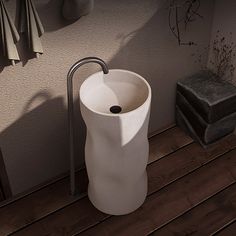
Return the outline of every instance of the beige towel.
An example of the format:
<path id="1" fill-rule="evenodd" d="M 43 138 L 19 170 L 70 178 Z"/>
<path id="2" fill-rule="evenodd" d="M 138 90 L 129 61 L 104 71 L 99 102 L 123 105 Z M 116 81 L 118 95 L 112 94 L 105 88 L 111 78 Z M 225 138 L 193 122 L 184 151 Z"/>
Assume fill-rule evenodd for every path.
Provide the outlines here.
<path id="1" fill-rule="evenodd" d="M 28 42 L 30 50 L 36 54 L 36 57 L 43 53 L 43 49 L 42 44 L 40 38 L 44 32 L 44 30 L 38 14 L 35 7 L 34 3 L 30 0 L 22 0 L 21 14 L 21 18 L 20 31 L 22 32 L 26 32 L 28 40 Z"/>
<path id="2" fill-rule="evenodd" d="M 0 20 L 1 36 L 1 40 L 3 52 L 3 55 L 8 58 L 7 59 L 11 60 L 13 66 L 14 64 L 15 66 L 15 61 L 21 60 L 19 58 L 19 57 L 16 46 L 15 44 L 19 41 L 19 37 L 20 38 L 15 26 L 2 0 L 0 0 Z"/>

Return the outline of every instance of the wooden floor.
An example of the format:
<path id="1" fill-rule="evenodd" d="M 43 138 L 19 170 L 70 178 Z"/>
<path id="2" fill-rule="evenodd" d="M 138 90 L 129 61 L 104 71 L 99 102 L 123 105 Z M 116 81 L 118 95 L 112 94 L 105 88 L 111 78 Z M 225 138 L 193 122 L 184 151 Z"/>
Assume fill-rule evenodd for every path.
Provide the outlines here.
<path id="1" fill-rule="evenodd" d="M 150 153 L 149 164 L 147 168 L 149 183 L 148 196 L 144 204 L 136 211 L 126 216 L 112 216 L 100 212 L 92 206 L 86 195 L 82 197 L 71 197 L 68 193 L 69 182 L 68 178 L 62 179 L 41 189 L 1 207 L 0 208 L 0 235 L 21 235 L 25 236 L 50 235 L 75 235 L 108 236 L 123 235 L 127 236 L 150 235 L 176 236 L 189 235 L 236 235 L 236 137 L 232 135 L 215 145 L 205 150 L 193 141 L 176 126 L 150 139 Z M 85 191 L 87 186 L 87 178 L 85 170 L 81 170 L 77 174 L 81 191 Z"/>

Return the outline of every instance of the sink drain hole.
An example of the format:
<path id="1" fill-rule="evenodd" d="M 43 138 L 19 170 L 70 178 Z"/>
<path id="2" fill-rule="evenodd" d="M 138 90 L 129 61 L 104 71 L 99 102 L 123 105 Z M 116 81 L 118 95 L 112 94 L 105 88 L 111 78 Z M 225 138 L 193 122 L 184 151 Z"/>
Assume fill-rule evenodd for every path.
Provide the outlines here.
<path id="1" fill-rule="evenodd" d="M 113 105 L 115 106 L 110 107 L 110 112 L 116 114 L 121 112 L 122 110 L 123 109 L 119 106 L 117 105 Z"/>

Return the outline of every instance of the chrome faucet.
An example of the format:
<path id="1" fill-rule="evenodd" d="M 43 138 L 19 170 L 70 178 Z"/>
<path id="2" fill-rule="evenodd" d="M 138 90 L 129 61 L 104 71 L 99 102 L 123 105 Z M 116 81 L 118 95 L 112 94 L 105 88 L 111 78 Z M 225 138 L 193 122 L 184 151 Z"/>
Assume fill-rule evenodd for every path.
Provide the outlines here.
<path id="1" fill-rule="evenodd" d="M 92 62 L 90 63 L 95 63 L 99 64 L 102 68 L 104 74 L 108 74 L 109 71 L 107 66 L 105 62 L 101 59 L 96 57 L 86 57 L 76 62 L 70 69 L 67 75 L 67 89 L 68 109 L 68 121 L 69 135 L 70 155 L 70 187 L 71 195 L 75 195 L 76 194 L 75 183 L 75 168 L 74 147 L 74 121 L 73 96 L 73 77 L 75 72 L 83 65 Z"/>

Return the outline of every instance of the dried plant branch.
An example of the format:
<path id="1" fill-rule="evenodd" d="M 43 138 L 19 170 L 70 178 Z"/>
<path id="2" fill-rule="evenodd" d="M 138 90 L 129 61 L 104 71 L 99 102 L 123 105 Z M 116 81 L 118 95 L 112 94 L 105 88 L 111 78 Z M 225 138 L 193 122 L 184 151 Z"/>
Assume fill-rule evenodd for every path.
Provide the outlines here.
<path id="1" fill-rule="evenodd" d="M 176 28 L 178 41 L 179 45 L 181 44 L 180 33 L 179 29 L 178 14 L 178 9 L 176 6 L 175 11 L 175 16 Z"/>
<path id="2" fill-rule="evenodd" d="M 187 42 L 183 42 L 181 36 L 181 26 L 183 22 L 184 26 L 185 30 L 186 30 L 189 23 L 195 21 L 196 17 L 201 18 L 203 17 L 198 13 L 198 11 L 200 7 L 200 0 L 181 0 L 183 1 L 176 0 L 172 0 L 170 1 L 168 18 L 169 26 L 170 30 L 177 40 L 179 45 L 195 45 L 197 44 L 191 41 Z M 180 12 L 184 12 L 181 15 Z M 174 17 L 174 22 L 173 20 Z"/>

